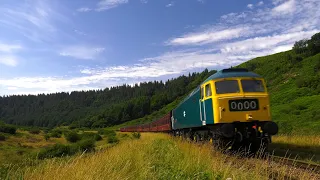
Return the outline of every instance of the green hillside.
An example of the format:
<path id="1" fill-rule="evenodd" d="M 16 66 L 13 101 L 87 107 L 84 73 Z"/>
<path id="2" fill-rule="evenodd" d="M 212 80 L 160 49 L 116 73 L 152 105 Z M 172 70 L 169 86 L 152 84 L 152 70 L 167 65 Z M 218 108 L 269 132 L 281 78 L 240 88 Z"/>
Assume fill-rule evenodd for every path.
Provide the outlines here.
<path id="1" fill-rule="evenodd" d="M 307 41 L 303 40 L 296 43 L 292 50 L 258 58 L 253 59 L 237 66 L 238 67 L 246 68 L 263 76 L 266 80 L 270 96 L 273 120 L 279 124 L 280 128 L 280 133 L 309 134 L 320 134 L 320 54 L 319 45 L 317 50 L 310 49 L 315 47 L 309 45 L 309 49 L 302 45 L 298 44 L 302 42 L 308 43 L 312 40 Z M 129 124 L 138 124 L 142 122 L 146 122 L 151 118 L 141 118 L 125 124 L 115 127 L 122 127 Z M 313 39 L 318 38 L 318 43 L 319 41 L 320 32 L 312 37 Z M 163 109 L 170 109 L 168 106 Z"/>

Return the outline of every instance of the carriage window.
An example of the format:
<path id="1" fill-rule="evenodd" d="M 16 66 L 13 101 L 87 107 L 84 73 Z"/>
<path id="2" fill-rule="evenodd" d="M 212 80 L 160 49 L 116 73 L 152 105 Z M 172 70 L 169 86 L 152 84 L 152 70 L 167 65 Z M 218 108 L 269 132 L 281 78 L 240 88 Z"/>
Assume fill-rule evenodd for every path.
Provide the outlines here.
<path id="1" fill-rule="evenodd" d="M 225 81 L 221 81 L 215 82 L 216 92 L 218 94 L 237 93 L 241 92 L 240 91 L 239 87 L 238 82 L 237 80 L 223 80 Z"/>
<path id="2" fill-rule="evenodd" d="M 261 80 L 241 80 L 242 87 L 244 92 L 265 92 L 265 90 L 263 84 Z"/>
<path id="3" fill-rule="evenodd" d="M 207 84 L 205 88 L 206 92 L 206 97 L 208 97 L 212 95 L 211 87 L 210 84 Z"/>

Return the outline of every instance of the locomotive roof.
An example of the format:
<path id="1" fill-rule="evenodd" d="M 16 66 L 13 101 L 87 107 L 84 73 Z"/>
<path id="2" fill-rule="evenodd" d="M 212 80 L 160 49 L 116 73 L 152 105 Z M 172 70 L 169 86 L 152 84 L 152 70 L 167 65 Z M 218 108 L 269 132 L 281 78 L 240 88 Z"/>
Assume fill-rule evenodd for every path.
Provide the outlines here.
<path id="1" fill-rule="evenodd" d="M 250 73 L 247 69 L 241 68 L 234 68 L 230 69 L 224 69 L 217 72 L 206 79 L 203 83 L 205 83 L 211 80 L 219 79 L 222 78 L 239 77 L 248 77 L 261 78 L 261 76 L 255 73 L 251 72 Z"/>

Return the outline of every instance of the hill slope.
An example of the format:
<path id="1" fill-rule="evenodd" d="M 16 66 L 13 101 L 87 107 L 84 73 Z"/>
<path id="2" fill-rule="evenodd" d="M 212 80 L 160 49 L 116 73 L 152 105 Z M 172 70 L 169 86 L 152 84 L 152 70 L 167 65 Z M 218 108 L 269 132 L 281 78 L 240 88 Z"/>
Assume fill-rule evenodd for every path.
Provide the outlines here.
<path id="1" fill-rule="evenodd" d="M 280 127 L 280 133 L 309 134 L 320 134 L 320 53 L 309 57 L 303 57 L 298 55 L 293 51 L 283 52 L 263 57 L 259 57 L 251 60 L 239 65 L 238 67 L 246 68 L 261 75 L 266 79 L 271 102 L 272 116 L 274 121 L 278 123 Z M 149 115 L 147 118 L 141 118 L 115 127 L 117 128 L 133 124 L 138 124 L 150 121 Z M 164 108 L 163 113 L 156 112 L 152 114 L 163 114 L 169 111 L 173 106 Z"/>

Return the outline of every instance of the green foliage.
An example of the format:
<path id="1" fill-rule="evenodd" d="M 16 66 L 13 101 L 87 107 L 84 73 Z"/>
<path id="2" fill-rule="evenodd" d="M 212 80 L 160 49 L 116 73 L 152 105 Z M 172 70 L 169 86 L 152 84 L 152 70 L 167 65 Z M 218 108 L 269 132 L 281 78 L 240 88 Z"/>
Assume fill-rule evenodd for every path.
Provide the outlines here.
<path id="1" fill-rule="evenodd" d="M 6 140 L 6 136 L 4 134 L 0 133 L 0 141 L 5 141 Z"/>
<path id="2" fill-rule="evenodd" d="M 50 138 L 50 135 L 49 134 L 45 134 L 44 137 L 47 142 Z"/>
<path id="3" fill-rule="evenodd" d="M 108 136 L 107 138 L 107 142 L 110 143 L 118 143 L 119 141 L 119 139 L 115 136 Z"/>
<path id="4" fill-rule="evenodd" d="M 8 125 L 0 121 L 0 132 L 5 133 L 11 134 L 15 134 L 16 132 L 16 127 L 12 126 L 13 125 Z"/>
<path id="5" fill-rule="evenodd" d="M 38 155 L 38 158 L 41 159 L 56 157 L 60 157 L 65 156 L 73 154 L 72 153 L 70 146 L 61 144 L 55 144 L 54 146 L 41 150 Z"/>
<path id="6" fill-rule="evenodd" d="M 54 131 L 50 132 L 50 137 L 59 138 L 62 136 L 62 132 L 57 130 L 52 130 Z"/>
<path id="7" fill-rule="evenodd" d="M 85 133 L 81 134 L 81 139 L 92 139 L 96 141 L 98 141 L 102 140 L 102 138 L 99 134 L 90 132 L 83 132 Z"/>
<path id="8" fill-rule="evenodd" d="M 73 144 L 73 148 L 77 149 L 74 151 L 78 151 L 83 152 L 83 151 L 90 152 L 94 150 L 95 146 L 95 141 L 92 139 L 84 139 L 78 142 L 74 145 Z"/>
<path id="9" fill-rule="evenodd" d="M 69 131 L 71 132 L 68 132 L 64 134 L 67 141 L 73 143 L 78 141 L 82 138 L 80 136 L 77 132 L 73 131 Z"/>
<path id="10" fill-rule="evenodd" d="M 76 154 L 78 152 L 82 153 L 83 152 L 90 152 L 94 150 L 95 146 L 95 141 L 91 139 L 85 139 L 76 143 L 67 145 L 59 144 L 55 144 L 54 146 L 43 149 L 38 153 L 38 158 L 41 159 L 49 158 L 58 157 L 68 156 Z"/>
<path id="11" fill-rule="evenodd" d="M 161 81 L 145 82 L 131 86 L 125 84 L 121 86 L 107 88 L 103 90 L 83 91 L 75 91 L 70 93 L 54 93 L 46 95 L 45 94 L 22 96 L 19 95 L 0 97 L 0 105 L 1 109 L 0 118 L 3 118 L 7 123 L 25 126 L 30 126 L 47 127 L 51 128 L 63 125 L 67 125 L 72 129 L 83 127 L 90 128 L 104 128 L 126 122 L 135 119 L 142 118 L 147 115 L 149 115 L 154 111 L 158 111 L 169 103 L 174 101 L 189 92 L 208 76 L 215 72 L 206 70 L 201 73 L 193 73 L 186 76 L 180 76 L 174 79 L 168 80 L 165 82 Z"/>
<path id="12" fill-rule="evenodd" d="M 132 135 L 135 139 L 140 139 L 141 135 L 140 132 L 133 132 Z"/>
<path id="13" fill-rule="evenodd" d="M 35 127 L 32 128 L 28 131 L 32 134 L 39 134 L 41 132 L 39 128 Z"/>

